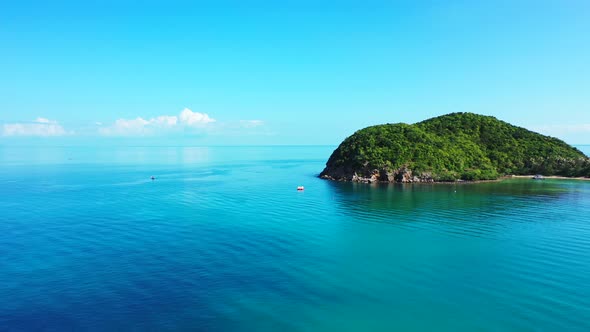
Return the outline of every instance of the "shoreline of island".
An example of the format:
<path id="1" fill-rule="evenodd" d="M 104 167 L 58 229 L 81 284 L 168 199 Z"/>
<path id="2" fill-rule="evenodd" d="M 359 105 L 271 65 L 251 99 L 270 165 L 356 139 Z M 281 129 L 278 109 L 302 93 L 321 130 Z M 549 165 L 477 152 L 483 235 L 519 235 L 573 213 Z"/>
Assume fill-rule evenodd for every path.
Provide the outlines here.
<path id="1" fill-rule="evenodd" d="M 336 182 L 371 184 L 417 184 L 421 185 L 428 184 L 471 184 L 491 182 L 499 182 L 514 179 L 528 179 L 537 181 L 550 180 L 573 180 L 590 181 L 590 177 L 575 177 L 557 176 L 553 175 L 549 176 L 543 176 L 538 179 L 534 178 L 539 175 L 533 174 L 527 175 L 507 175 L 501 176 L 495 179 L 475 180 L 464 180 L 460 179 L 453 181 L 438 181 L 434 180 L 428 181 L 411 181 L 405 182 L 399 181 L 383 181 L 373 180 L 369 178 L 363 178 L 357 177 L 353 180 L 347 180 L 335 179 L 319 175 L 318 178 L 325 180 Z"/>
<path id="2" fill-rule="evenodd" d="M 590 181 L 590 177 L 576 177 L 556 176 L 544 176 L 543 174 L 543 178 L 538 180 L 548 179 L 569 180 L 577 180 Z M 536 176 L 532 174 L 530 175 L 510 175 L 502 177 L 503 178 L 508 178 L 506 179 L 515 178 L 528 178 L 532 179 Z"/>

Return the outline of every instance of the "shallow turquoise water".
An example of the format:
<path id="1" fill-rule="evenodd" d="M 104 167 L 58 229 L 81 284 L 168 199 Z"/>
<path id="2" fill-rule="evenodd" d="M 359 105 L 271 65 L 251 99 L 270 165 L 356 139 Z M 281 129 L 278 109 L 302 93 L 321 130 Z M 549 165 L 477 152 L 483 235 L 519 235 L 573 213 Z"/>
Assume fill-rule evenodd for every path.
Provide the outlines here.
<path id="1" fill-rule="evenodd" d="M 0 148 L 0 330 L 94 330 L 321 331 L 462 330 L 466 331 L 545 330 L 590 330 L 590 181 L 514 179 L 496 183 L 416 185 L 370 185 L 327 182 L 316 178 L 334 147 L 96 148 Z M 297 192 L 297 185 L 305 185 L 305 192 Z"/>

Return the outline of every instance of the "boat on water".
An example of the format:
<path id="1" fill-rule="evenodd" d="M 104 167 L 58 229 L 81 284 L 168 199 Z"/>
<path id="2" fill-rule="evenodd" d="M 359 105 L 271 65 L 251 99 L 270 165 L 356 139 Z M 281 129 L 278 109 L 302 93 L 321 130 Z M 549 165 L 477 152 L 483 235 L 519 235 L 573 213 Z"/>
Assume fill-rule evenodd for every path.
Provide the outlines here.
<path id="1" fill-rule="evenodd" d="M 532 179 L 535 180 L 543 180 L 544 178 L 544 176 L 540 174 L 537 174 L 533 176 Z"/>

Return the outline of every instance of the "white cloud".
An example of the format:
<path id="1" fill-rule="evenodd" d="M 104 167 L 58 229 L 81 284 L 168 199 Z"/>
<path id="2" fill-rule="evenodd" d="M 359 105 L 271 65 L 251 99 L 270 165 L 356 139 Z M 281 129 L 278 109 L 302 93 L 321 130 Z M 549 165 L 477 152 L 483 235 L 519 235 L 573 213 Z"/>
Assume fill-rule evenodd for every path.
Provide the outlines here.
<path id="1" fill-rule="evenodd" d="M 45 118 L 40 117 L 32 122 L 18 123 L 4 124 L 2 128 L 2 136 L 40 136 L 44 137 L 51 136 L 62 136 L 68 134 L 64 128 L 56 121 Z"/>
<path id="2" fill-rule="evenodd" d="M 202 127 L 217 120 L 210 118 L 208 114 L 204 113 L 194 112 L 186 108 L 177 116 L 173 116 L 163 115 L 147 120 L 141 117 L 134 119 L 117 119 L 114 124 L 108 127 L 99 128 L 99 134 L 107 136 L 122 136 L 151 135 L 156 134 L 163 131 L 166 132 L 188 127 Z"/>
<path id="3" fill-rule="evenodd" d="M 580 124 L 558 125 L 551 125 L 541 126 L 533 129 L 543 134 L 552 135 L 559 135 L 577 133 L 590 133 L 590 123 L 586 124 Z"/>
<path id="4" fill-rule="evenodd" d="M 189 126 L 200 126 L 206 124 L 217 121 L 211 118 L 205 113 L 194 112 L 187 108 L 185 108 L 180 114 L 180 121 L 185 124 Z"/>
<path id="5" fill-rule="evenodd" d="M 57 121 L 53 121 L 46 118 L 38 117 L 35 121 L 35 122 L 40 123 L 57 123 Z"/>
<path id="6" fill-rule="evenodd" d="M 251 128 L 260 126 L 264 125 L 264 122 L 261 120 L 240 120 L 240 125 L 243 127 L 247 128 Z"/>
<path id="7" fill-rule="evenodd" d="M 99 133 L 106 136 L 113 136 L 136 135 L 143 135 L 149 133 L 149 128 L 145 128 L 150 122 L 140 117 L 134 119 L 120 119 L 116 120 L 112 126 L 101 128 L 99 128 Z"/>
<path id="8" fill-rule="evenodd" d="M 150 120 L 150 123 L 157 126 L 171 127 L 177 125 L 179 119 L 175 116 L 159 116 L 155 118 Z"/>

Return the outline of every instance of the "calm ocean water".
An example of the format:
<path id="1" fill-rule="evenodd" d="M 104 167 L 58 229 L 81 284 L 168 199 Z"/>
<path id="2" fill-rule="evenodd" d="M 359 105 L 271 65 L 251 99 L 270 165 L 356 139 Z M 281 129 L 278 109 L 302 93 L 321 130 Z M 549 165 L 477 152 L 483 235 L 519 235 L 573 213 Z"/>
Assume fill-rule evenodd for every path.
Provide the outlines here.
<path id="1" fill-rule="evenodd" d="M 560 180 L 535 181 L 524 179 L 480 184 L 394 185 L 372 185 L 328 182 L 316 178 L 334 147 L 216 147 L 210 148 L 132 147 L 118 148 L 0 147 L 0 331 L 147 331 L 390 331 L 394 330 L 481 331 L 532 330 L 539 331 L 590 330 L 590 181 Z M 297 192 L 297 185 L 305 185 L 305 191 Z M 579 147 L 588 154 L 590 147 Z"/>

